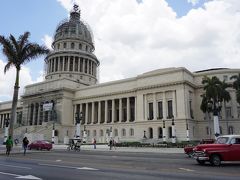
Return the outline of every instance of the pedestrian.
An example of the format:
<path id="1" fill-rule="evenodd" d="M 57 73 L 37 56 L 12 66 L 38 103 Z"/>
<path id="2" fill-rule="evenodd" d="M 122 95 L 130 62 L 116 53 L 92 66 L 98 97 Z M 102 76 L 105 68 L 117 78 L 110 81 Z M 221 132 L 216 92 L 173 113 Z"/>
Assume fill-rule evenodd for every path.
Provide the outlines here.
<path id="1" fill-rule="evenodd" d="M 26 152 L 29 142 L 27 138 L 28 137 L 24 137 L 23 142 L 24 156 L 26 153 Z"/>
<path id="2" fill-rule="evenodd" d="M 96 139 L 94 137 L 93 141 L 94 149 L 96 149 Z"/>
<path id="3" fill-rule="evenodd" d="M 113 142 L 112 138 L 111 140 L 110 138 L 109 144 L 110 150 L 112 150 Z"/>
<path id="4" fill-rule="evenodd" d="M 10 152 L 13 146 L 13 141 L 11 137 L 10 135 L 6 141 L 6 155 L 9 156 L 10 154 Z"/>

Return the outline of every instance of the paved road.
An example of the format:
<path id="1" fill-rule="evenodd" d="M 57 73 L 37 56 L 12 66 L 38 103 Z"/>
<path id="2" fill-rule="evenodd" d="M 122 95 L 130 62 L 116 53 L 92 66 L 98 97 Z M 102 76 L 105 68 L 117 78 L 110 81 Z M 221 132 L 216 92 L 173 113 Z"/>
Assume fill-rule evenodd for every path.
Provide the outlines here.
<path id="1" fill-rule="evenodd" d="M 124 179 L 149 180 L 157 180 L 161 179 L 172 180 L 180 179 L 189 180 L 195 179 L 204 180 L 214 179 L 219 180 L 240 180 L 240 164 L 231 164 L 227 163 L 220 167 L 213 167 L 209 165 L 203 166 L 198 165 L 194 160 L 187 157 L 183 154 L 175 153 L 150 153 L 106 151 L 91 151 L 83 150 L 80 152 L 68 152 L 64 150 L 55 150 L 50 152 L 29 153 L 25 156 L 22 154 L 12 154 L 9 158 L 4 155 L 0 155 L 0 179 L 8 180 L 20 178 L 24 179 L 61 180 L 76 180 L 74 179 L 103 180 L 113 179 L 120 180 Z"/>

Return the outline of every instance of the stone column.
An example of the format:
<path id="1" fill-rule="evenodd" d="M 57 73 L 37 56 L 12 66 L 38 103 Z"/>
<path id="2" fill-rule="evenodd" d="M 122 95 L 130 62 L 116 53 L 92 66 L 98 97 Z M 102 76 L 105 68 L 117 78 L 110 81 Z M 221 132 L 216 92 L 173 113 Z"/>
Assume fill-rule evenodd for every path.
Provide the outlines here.
<path id="1" fill-rule="evenodd" d="M 162 103 L 163 109 L 163 119 L 166 119 L 166 113 L 167 115 L 166 108 L 166 96 L 164 91 L 163 94 L 163 99 Z"/>
<path id="2" fill-rule="evenodd" d="M 121 123 L 122 119 L 122 98 L 120 98 L 119 101 L 119 123 Z"/>
<path id="3" fill-rule="evenodd" d="M 112 123 L 116 122 L 115 121 L 115 100 L 113 98 L 112 103 Z"/>
<path id="4" fill-rule="evenodd" d="M 38 103 L 38 119 L 37 117 L 38 122 L 37 120 L 37 125 L 40 125 L 40 115 L 41 107 L 41 103 Z"/>
<path id="5" fill-rule="evenodd" d="M 127 97 L 127 122 L 129 122 L 130 118 L 130 99 L 131 98 Z"/>
<path id="6" fill-rule="evenodd" d="M 35 125 L 35 121 L 36 113 L 36 104 L 34 102 L 33 107 L 33 114 L 32 119 L 33 117 L 32 121 L 32 125 Z"/>
<path id="7" fill-rule="evenodd" d="M 85 67 L 86 63 L 85 62 L 85 58 L 83 58 L 83 62 L 82 69 L 83 67 L 82 71 L 83 69 L 83 73 L 85 73 Z"/>
<path id="8" fill-rule="evenodd" d="M 68 62 L 67 67 L 67 71 L 70 71 L 70 58 L 71 57 L 67 56 L 68 61 L 66 62 Z"/>
<path id="9" fill-rule="evenodd" d="M 98 104 L 98 124 L 100 124 L 101 120 L 101 101 L 99 101 Z"/>
<path id="10" fill-rule="evenodd" d="M 73 60 L 73 73 L 75 70 L 75 60 L 74 56 L 71 56 Z"/>
<path id="11" fill-rule="evenodd" d="M 175 89 L 172 93 L 174 94 L 172 94 L 173 98 L 173 115 L 175 119 L 177 115 L 176 112 L 177 112 L 176 107 L 176 92 Z"/>
<path id="12" fill-rule="evenodd" d="M 58 58 L 58 71 L 60 71 L 60 55 Z"/>
<path id="13" fill-rule="evenodd" d="M 153 112 L 154 120 L 158 119 L 157 118 L 157 104 L 156 97 L 156 93 L 153 93 Z"/>
<path id="14" fill-rule="evenodd" d="M 95 122 L 95 115 L 94 117 L 95 113 L 95 104 L 96 103 L 92 102 L 92 119 L 91 124 L 94 124 Z"/>
<path id="15" fill-rule="evenodd" d="M 107 122 L 108 116 L 107 118 L 108 114 L 108 102 L 109 101 L 105 100 L 105 123 L 107 123 Z"/>
<path id="16" fill-rule="evenodd" d="M 86 115 L 85 124 L 88 124 L 88 118 L 89 120 L 88 115 L 88 103 L 86 103 Z"/>
<path id="17" fill-rule="evenodd" d="M 64 71 L 65 67 L 65 56 L 62 56 L 63 62 L 62 71 Z"/>

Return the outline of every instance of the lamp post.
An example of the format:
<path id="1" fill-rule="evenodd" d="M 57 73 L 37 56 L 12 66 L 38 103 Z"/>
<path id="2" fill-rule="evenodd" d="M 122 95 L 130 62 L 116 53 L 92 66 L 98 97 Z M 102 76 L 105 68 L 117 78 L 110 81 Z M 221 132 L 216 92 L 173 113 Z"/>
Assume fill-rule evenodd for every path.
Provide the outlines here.
<path id="1" fill-rule="evenodd" d="M 143 140 L 144 139 L 148 138 L 146 136 L 146 131 L 144 130 Z"/>
<path id="2" fill-rule="evenodd" d="M 83 113 L 81 112 L 76 112 L 75 114 L 76 128 L 76 138 L 79 138 L 80 140 L 80 131 L 81 133 L 80 128 L 80 123 L 82 119 L 83 115 Z"/>
<path id="3" fill-rule="evenodd" d="M 188 143 L 190 139 L 189 136 L 189 127 L 187 122 L 186 124 L 186 134 L 187 138 L 186 139 Z"/>
<path id="4" fill-rule="evenodd" d="M 213 111 L 214 128 L 214 133 L 216 139 L 220 134 L 219 121 L 219 113 L 221 110 L 221 102 L 219 101 L 209 101 L 208 104 L 208 108 L 211 108 Z"/>
<path id="5" fill-rule="evenodd" d="M 86 142 L 87 135 L 86 130 L 86 126 L 84 125 L 83 138 L 83 142 Z"/>
<path id="6" fill-rule="evenodd" d="M 6 143 L 8 137 L 9 131 L 9 121 L 10 119 L 9 118 L 5 118 L 5 129 L 4 136 L 4 140 L 3 144 L 7 144 Z"/>
<path id="7" fill-rule="evenodd" d="M 53 108 L 52 113 L 53 124 L 52 133 L 52 144 L 56 143 L 55 142 L 55 124 L 56 116 L 56 112 Z"/>
<path id="8" fill-rule="evenodd" d="M 174 116 L 172 119 L 172 143 L 176 143 L 176 136 L 175 129 Z"/>

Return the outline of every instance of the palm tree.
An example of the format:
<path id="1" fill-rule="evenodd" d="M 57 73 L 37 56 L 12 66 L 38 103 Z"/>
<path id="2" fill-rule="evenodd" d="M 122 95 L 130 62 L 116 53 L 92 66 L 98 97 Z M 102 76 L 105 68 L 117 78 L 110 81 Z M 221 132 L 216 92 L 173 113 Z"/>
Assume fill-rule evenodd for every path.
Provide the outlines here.
<path id="1" fill-rule="evenodd" d="M 3 47 L 2 52 L 3 50 L 3 54 L 7 57 L 7 63 L 4 69 L 4 73 L 6 73 L 11 67 L 15 67 L 16 69 L 16 76 L 13 95 L 11 114 L 11 117 L 9 125 L 9 136 L 10 134 L 13 138 L 13 127 L 16 117 L 16 112 L 18 99 L 19 87 L 19 75 L 21 68 L 22 65 L 25 64 L 33 59 L 37 58 L 38 56 L 43 55 L 49 53 L 49 51 L 45 46 L 41 46 L 35 43 L 32 43 L 28 41 L 30 34 L 29 32 L 25 32 L 23 35 L 19 36 L 20 37 L 16 40 L 14 36 L 10 34 L 9 39 L 8 37 L 0 36 L 0 43 Z"/>
<path id="2" fill-rule="evenodd" d="M 203 97 L 202 102 L 201 109 L 204 110 L 204 107 L 204 106 L 208 106 L 205 109 L 208 109 L 210 112 L 213 112 L 214 120 L 214 132 L 216 137 L 220 134 L 219 125 L 219 121 L 218 117 L 219 113 L 221 110 L 221 103 L 224 101 L 228 102 L 230 99 L 230 95 L 228 91 L 225 89 L 229 87 L 228 83 L 222 82 L 215 76 L 214 76 L 211 78 L 205 76 L 202 81 L 202 83 L 204 86 L 205 93 Z M 209 106 L 210 104 L 211 106 L 210 108 Z"/>
<path id="3" fill-rule="evenodd" d="M 240 104 L 240 72 L 238 75 L 234 75 L 230 77 L 231 80 L 234 79 L 233 86 L 232 84 L 233 87 L 236 91 L 237 102 Z"/>

